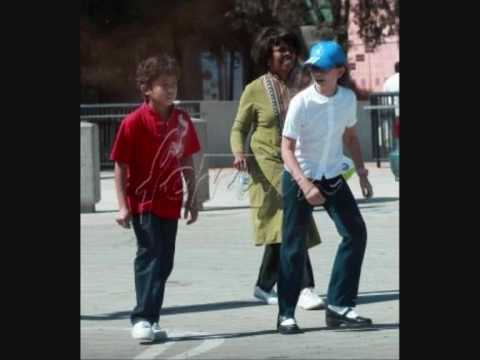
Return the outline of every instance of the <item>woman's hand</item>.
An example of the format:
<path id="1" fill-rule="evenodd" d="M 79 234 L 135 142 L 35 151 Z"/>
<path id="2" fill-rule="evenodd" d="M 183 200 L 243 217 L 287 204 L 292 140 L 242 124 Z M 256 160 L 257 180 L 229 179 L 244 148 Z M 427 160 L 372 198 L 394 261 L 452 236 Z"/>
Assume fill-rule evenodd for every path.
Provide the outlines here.
<path id="1" fill-rule="evenodd" d="M 187 219 L 187 225 L 193 224 L 197 220 L 198 216 L 198 209 L 196 197 L 195 199 L 188 198 L 186 203 L 185 205 L 184 214 L 184 218 Z"/>
<path id="2" fill-rule="evenodd" d="M 235 154 L 234 155 L 234 160 L 233 165 L 237 170 L 242 171 L 248 171 L 247 167 L 247 163 L 245 155 L 242 153 L 237 153 Z"/>

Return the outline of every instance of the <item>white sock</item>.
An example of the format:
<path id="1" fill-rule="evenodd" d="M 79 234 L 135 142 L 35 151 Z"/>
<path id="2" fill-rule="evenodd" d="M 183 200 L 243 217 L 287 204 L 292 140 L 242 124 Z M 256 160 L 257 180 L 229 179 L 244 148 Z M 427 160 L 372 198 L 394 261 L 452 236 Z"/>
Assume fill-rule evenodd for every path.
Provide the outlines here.
<path id="1" fill-rule="evenodd" d="M 328 305 L 328 308 L 337 313 L 341 315 L 343 315 L 348 311 L 349 311 L 346 317 L 349 318 L 353 319 L 358 317 L 359 315 L 350 307 L 343 307 L 331 305 Z"/>
<path id="2" fill-rule="evenodd" d="M 350 309 L 349 307 L 345 307 L 330 305 L 329 303 L 328 307 L 331 311 L 332 310 L 337 313 L 341 315 L 342 315 Z"/>
<path id="3" fill-rule="evenodd" d="M 355 309 L 350 309 L 352 310 L 348 312 L 346 316 L 348 318 L 354 319 L 358 317 L 359 315 L 353 310 Z"/>
<path id="4" fill-rule="evenodd" d="M 283 326 L 290 326 L 296 324 L 295 320 L 293 318 L 289 318 L 287 319 L 282 321 L 280 325 Z"/>

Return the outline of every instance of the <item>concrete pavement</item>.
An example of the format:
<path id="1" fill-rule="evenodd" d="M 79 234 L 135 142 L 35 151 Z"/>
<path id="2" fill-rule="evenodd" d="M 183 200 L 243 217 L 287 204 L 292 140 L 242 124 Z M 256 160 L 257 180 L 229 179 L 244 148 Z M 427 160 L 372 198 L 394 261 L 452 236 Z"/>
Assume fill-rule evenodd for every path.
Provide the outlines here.
<path id="1" fill-rule="evenodd" d="M 368 240 L 360 287 L 358 312 L 373 319 L 376 326 L 370 329 L 358 330 L 326 330 L 324 310 L 308 311 L 297 309 L 296 316 L 300 326 L 305 330 L 304 334 L 289 336 L 280 335 L 274 330 L 278 306 L 263 305 L 252 297 L 253 289 L 264 248 L 254 247 L 252 241 L 253 232 L 247 199 L 236 199 L 236 192 L 225 189 L 233 177 L 233 169 L 210 170 L 210 200 L 206 202 L 197 222 L 189 226 L 180 220 L 175 258 L 175 266 L 167 284 L 160 324 L 168 333 L 168 340 L 148 345 L 139 344 L 130 337 L 129 313 L 134 304 L 133 259 L 135 252 L 135 239 L 132 231 L 122 229 L 114 223 L 116 203 L 111 172 L 102 173 L 102 200 L 97 206 L 97 214 L 81 214 L 81 359 L 185 359 L 397 359 L 399 355 L 399 212 L 399 188 L 387 164 L 378 170 L 373 163 L 369 163 L 370 179 L 374 188 L 375 197 L 368 201 L 361 199 L 357 177 L 353 176 L 349 183 L 359 203 L 368 231 Z M 310 250 L 317 291 L 321 296 L 325 295 L 333 260 L 340 238 L 326 212 L 321 208 L 316 208 L 314 215 L 323 240 L 322 244 Z"/>

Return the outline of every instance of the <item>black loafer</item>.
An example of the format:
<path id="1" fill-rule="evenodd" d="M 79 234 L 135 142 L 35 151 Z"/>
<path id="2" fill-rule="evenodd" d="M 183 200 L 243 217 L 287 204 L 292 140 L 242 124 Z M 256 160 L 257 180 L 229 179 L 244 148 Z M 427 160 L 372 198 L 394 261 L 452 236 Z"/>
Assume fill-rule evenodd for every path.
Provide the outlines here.
<path id="1" fill-rule="evenodd" d="M 288 334 L 286 335 L 292 334 L 296 334 L 304 332 L 298 327 L 294 318 L 295 323 L 291 325 L 281 325 L 281 323 L 290 317 L 280 316 L 279 315 L 277 322 L 277 331 L 282 334 Z"/>
<path id="2" fill-rule="evenodd" d="M 372 325 L 372 320 L 364 317 L 358 316 L 354 318 L 350 318 L 346 316 L 352 309 L 348 310 L 345 314 L 341 315 L 327 308 L 326 313 L 326 324 L 328 328 L 334 328 L 343 326 L 350 327 L 359 327 L 368 326 Z"/>

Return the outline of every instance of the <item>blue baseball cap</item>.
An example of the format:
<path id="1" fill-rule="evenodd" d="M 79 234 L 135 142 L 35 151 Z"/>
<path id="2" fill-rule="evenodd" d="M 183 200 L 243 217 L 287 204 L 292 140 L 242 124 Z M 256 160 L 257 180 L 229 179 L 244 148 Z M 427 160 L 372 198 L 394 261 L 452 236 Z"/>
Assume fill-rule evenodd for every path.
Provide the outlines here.
<path id="1" fill-rule="evenodd" d="M 337 66 L 346 65 L 346 56 L 344 51 L 340 45 L 334 41 L 321 41 L 312 46 L 310 50 L 310 55 L 308 59 L 304 64 L 309 64 L 324 70 L 329 70 Z"/>

